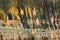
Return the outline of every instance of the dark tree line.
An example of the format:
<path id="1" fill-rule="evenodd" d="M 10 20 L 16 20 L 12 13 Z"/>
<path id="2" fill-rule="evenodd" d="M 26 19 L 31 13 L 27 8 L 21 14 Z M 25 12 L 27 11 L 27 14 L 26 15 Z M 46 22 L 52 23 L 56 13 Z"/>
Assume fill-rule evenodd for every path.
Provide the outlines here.
<path id="1" fill-rule="evenodd" d="M 37 9 L 35 10 L 39 10 L 37 11 L 41 14 L 39 14 L 41 18 L 39 19 L 42 20 L 40 21 L 45 20 L 46 23 L 48 20 L 50 26 L 52 22 L 51 23 L 51 19 L 53 16 L 54 20 L 53 24 L 55 25 L 56 22 L 57 24 L 60 19 L 60 1 L 58 0 L 0 0 L 0 8 L 4 10 L 7 17 L 8 15 L 10 20 L 11 18 L 12 20 L 12 15 L 13 14 L 9 13 L 9 9 L 11 6 L 15 6 L 18 10 L 18 16 L 19 16 L 22 23 L 23 24 L 26 24 L 28 19 L 26 15 L 25 5 L 26 7 L 30 6 L 32 10 L 31 9 L 31 13 L 34 7 Z M 23 9 L 24 13 L 24 15 L 22 16 L 20 11 L 22 11 L 19 9 Z M 32 15 L 33 15 L 33 14 L 32 13 Z M 39 16 L 38 15 L 38 17 L 39 17 Z M 46 20 L 47 20 L 47 21 L 46 22 Z M 26 22 L 23 22 L 24 21 Z M 25 26 L 26 25 L 24 25 L 24 26 Z"/>

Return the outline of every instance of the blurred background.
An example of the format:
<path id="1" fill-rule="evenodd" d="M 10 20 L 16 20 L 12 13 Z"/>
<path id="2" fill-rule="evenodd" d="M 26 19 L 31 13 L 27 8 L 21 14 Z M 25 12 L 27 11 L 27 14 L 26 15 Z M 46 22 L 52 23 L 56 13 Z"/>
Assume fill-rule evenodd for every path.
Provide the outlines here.
<path id="1" fill-rule="evenodd" d="M 60 40 L 60 29 L 59 31 L 60 27 L 60 0 L 0 0 L 0 35 L 0 40 Z M 8 28 L 9 29 L 9 30 L 4 29 L 4 30 L 5 31 L 1 31 L 1 29 L 3 29 L 4 28 Z M 23 31 L 18 29 L 23 28 Z M 12 30 L 11 31 L 9 28 L 14 29 Z M 41 30 L 44 29 L 46 30 Z"/>
<path id="2" fill-rule="evenodd" d="M 7 27 L 11 27 L 9 26 L 15 27 L 28 28 L 34 28 L 32 29 L 37 28 L 45 28 L 43 29 L 52 28 L 56 28 L 54 29 L 60 28 L 60 1 L 58 0 L 0 0 L 0 24 L 1 22 L 0 26 L 3 26 L 1 25 L 6 26 L 7 23 Z"/>

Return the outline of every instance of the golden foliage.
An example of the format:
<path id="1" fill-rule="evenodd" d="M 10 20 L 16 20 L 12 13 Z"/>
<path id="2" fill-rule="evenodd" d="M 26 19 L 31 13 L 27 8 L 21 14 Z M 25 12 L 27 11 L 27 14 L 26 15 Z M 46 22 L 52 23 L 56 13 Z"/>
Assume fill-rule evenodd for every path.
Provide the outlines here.
<path id="1" fill-rule="evenodd" d="M 30 18 L 32 18 L 31 7 L 28 7 L 28 11 L 30 15 Z"/>
<path id="2" fill-rule="evenodd" d="M 18 14 L 18 9 L 16 7 L 12 6 L 9 10 L 10 13 L 14 15 Z"/>
<path id="3" fill-rule="evenodd" d="M 3 15 L 5 14 L 4 9 L 3 11 L 0 7 L 0 14 L 4 14 Z"/>
<path id="4" fill-rule="evenodd" d="M 0 8 L 0 15 L 2 15 L 5 21 L 6 17 L 4 10 Z"/>

